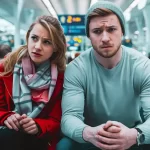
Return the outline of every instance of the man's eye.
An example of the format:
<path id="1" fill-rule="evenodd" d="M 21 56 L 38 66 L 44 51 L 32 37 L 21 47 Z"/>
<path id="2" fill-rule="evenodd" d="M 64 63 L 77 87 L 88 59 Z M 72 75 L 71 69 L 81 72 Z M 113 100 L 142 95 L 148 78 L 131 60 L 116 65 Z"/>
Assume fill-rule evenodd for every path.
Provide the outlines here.
<path id="1" fill-rule="evenodd" d="M 100 30 L 94 30 L 93 32 L 96 34 L 101 34 L 103 32 Z"/>
<path id="2" fill-rule="evenodd" d="M 110 28 L 106 31 L 111 32 L 113 32 L 117 29 L 115 28 Z"/>

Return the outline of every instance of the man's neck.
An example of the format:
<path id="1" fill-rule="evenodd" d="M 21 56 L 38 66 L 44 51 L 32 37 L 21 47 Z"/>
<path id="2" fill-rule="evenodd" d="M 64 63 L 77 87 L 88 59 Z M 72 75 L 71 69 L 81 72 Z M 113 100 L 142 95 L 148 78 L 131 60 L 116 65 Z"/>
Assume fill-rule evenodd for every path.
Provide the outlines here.
<path id="1" fill-rule="evenodd" d="M 111 69 L 115 67 L 120 61 L 122 56 L 122 47 L 120 47 L 120 48 L 114 56 L 110 58 L 105 58 L 101 56 L 94 50 L 94 54 L 96 58 L 96 59 L 104 68 Z"/>

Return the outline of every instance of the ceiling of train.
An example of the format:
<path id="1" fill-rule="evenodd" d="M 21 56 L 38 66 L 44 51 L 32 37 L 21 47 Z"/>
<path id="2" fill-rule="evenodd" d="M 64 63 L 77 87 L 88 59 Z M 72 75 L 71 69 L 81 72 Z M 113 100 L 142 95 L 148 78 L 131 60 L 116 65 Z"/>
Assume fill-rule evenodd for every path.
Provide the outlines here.
<path id="1" fill-rule="evenodd" d="M 17 12 L 18 8 L 18 2 L 24 2 L 23 9 L 20 18 L 20 25 L 22 29 L 27 29 L 28 27 L 35 18 L 40 15 L 50 15 L 50 13 L 47 8 L 44 4 L 42 0 L 0 0 L 0 17 L 5 19 L 15 24 L 18 16 Z M 89 6 L 90 6 L 91 0 L 50 0 L 51 3 L 55 10 L 58 15 L 67 14 L 73 15 L 78 14 L 85 14 Z M 109 0 L 117 4 L 124 10 L 131 4 L 133 0 Z"/>

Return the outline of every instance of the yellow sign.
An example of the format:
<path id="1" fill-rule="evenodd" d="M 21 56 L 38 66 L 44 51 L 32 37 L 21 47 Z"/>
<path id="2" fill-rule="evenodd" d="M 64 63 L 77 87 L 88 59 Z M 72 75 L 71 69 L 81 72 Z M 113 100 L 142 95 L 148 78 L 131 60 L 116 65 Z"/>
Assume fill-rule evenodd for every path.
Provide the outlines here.
<path id="1" fill-rule="evenodd" d="M 81 18 L 80 17 L 76 17 L 68 16 L 67 21 L 67 23 L 80 22 L 81 22 Z"/>

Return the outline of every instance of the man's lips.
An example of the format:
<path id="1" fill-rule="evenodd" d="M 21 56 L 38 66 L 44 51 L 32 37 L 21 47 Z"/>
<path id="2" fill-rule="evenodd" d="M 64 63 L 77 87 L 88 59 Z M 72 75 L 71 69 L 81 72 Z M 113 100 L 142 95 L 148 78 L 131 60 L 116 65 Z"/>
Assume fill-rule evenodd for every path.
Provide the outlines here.
<path id="1" fill-rule="evenodd" d="M 101 46 L 101 48 L 109 48 L 113 46 L 111 46 Z"/>

